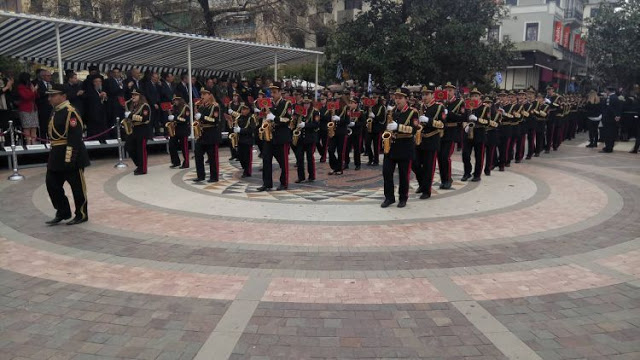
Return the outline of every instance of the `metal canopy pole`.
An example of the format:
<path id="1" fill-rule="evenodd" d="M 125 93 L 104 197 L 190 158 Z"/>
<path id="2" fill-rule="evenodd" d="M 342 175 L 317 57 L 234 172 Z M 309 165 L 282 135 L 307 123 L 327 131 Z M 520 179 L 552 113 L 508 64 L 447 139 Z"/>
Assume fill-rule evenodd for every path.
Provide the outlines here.
<path id="1" fill-rule="evenodd" d="M 194 110 L 195 112 L 193 101 L 193 91 L 192 86 L 193 88 L 192 79 L 192 67 L 191 52 L 191 48 L 190 41 L 187 41 L 187 57 L 188 65 L 187 63 L 188 70 L 189 80 L 188 78 L 189 84 L 188 82 L 189 88 L 189 105 L 191 110 L 189 111 L 190 117 L 191 132 L 192 146 L 194 153 L 195 151 L 195 138 L 193 129 L 194 117 Z"/>
<path id="2" fill-rule="evenodd" d="M 314 100 L 317 101 L 318 99 L 318 75 L 319 59 L 319 55 L 316 55 L 315 74 L 314 94 Z"/>
<path id="3" fill-rule="evenodd" d="M 63 75 L 62 56 L 61 51 L 61 44 L 59 28 L 59 24 L 57 22 L 55 25 L 56 45 L 57 51 L 57 55 L 59 82 L 61 85 L 64 82 Z"/>
<path id="4" fill-rule="evenodd" d="M 274 82 L 277 81 L 278 77 L 278 59 L 277 52 L 274 52 Z"/>

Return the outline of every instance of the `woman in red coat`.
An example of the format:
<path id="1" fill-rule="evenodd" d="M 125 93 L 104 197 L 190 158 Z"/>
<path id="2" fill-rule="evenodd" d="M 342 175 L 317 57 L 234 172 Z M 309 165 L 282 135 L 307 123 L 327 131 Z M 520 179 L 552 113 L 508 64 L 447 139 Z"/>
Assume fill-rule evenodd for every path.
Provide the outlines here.
<path id="1" fill-rule="evenodd" d="M 38 114 L 35 102 L 37 95 L 37 84 L 35 87 L 31 82 L 29 73 L 20 73 L 18 80 L 18 85 L 17 89 L 19 97 L 18 109 L 21 122 L 22 129 L 25 139 L 26 144 L 29 145 L 34 144 L 37 134 L 37 130 L 39 126 L 38 119 Z"/>

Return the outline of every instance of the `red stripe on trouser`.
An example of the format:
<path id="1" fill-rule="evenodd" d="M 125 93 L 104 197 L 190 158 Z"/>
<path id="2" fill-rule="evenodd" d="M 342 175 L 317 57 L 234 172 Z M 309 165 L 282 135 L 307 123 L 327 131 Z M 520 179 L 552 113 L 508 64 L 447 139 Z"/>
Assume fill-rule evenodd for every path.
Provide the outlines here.
<path id="1" fill-rule="evenodd" d="M 315 154 L 316 147 L 315 144 L 312 144 L 312 148 L 311 152 L 312 156 L 311 158 L 312 170 L 312 178 L 315 179 L 316 177 L 316 167 L 315 160 L 313 154 Z"/>
<path id="2" fill-rule="evenodd" d="M 452 178 L 452 161 L 451 159 L 453 154 L 455 150 L 455 142 L 452 142 L 450 148 L 450 150 L 448 158 L 449 171 L 447 180 L 451 180 Z"/>
<path id="3" fill-rule="evenodd" d="M 142 158 L 143 156 L 142 163 L 142 169 L 143 173 L 146 173 L 147 171 L 147 154 L 146 143 L 146 139 L 142 139 Z"/>
<path id="4" fill-rule="evenodd" d="M 249 151 L 249 159 L 248 166 L 246 170 L 247 171 L 247 175 L 251 176 L 252 174 L 252 170 L 253 152 L 253 146 L 250 146 Z"/>
<path id="5" fill-rule="evenodd" d="M 431 174 L 431 179 L 428 185 L 428 191 L 429 195 L 431 193 L 433 180 L 435 173 L 436 166 L 437 152 L 435 152 L 433 156 L 433 160 Z"/>
<path id="6" fill-rule="evenodd" d="M 409 160 L 407 174 L 406 173 L 407 181 L 407 186 L 405 194 L 404 193 L 405 198 L 408 198 L 409 186 L 410 180 L 410 176 L 412 169 L 412 162 L 413 161 Z"/>
<path id="7" fill-rule="evenodd" d="M 344 139 L 343 143 L 342 156 L 341 170 L 340 171 L 344 170 L 345 164 L 345 159 L 346 155 L 347 145 L 348 136 L 345 136 Z"/>
<path id="8" fill-rule="evenodd" d="M 184 165 L 185 167 L 189 167 L 189 156 L 188 143 L 188 139 L 187 137 L 183 137 L 183 147 Z"/>
<path id="9" fill-rule="evenodd" d="M 288 160 L 289 154 L 289 145 L 290 147 L 289 143 L 285 144 L 283 149 L 284 157 L 284 167 L 283 171 L 285 171 L 285 183 L 281 185 L 288 186 L 289 172 L 289 158 Z"/>

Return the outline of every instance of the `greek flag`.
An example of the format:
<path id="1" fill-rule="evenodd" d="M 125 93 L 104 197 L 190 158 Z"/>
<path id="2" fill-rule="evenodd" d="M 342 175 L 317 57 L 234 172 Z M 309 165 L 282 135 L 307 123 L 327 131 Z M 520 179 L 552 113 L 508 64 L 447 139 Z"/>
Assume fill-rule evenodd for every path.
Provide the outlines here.
<path id="1" fill-rule="evenodd" d="M 372 76 L 370 73 L 368 76 L 368 86 L 367 91 L 370 96 L 372 93 Z"/>
<path id="2" fill-rule="evenodd" d="M 341 62 L 342 61 L 338 61 L 336 73 L 336 78 L 338 79 L 342 79 L 342 75 L 344 70 L 342 65 Z"/>

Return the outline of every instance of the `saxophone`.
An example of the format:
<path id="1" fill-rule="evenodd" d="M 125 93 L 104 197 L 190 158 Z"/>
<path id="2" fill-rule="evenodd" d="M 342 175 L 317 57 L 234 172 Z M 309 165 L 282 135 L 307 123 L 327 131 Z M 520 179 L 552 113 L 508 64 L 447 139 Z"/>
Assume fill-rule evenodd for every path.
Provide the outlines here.
<path id="1" fill-rule="evenodd" d="M 132 122 L 130 118 L 126 118 L 122 120 L 121 123 L 124 129 L 126 135 L 131 135 L 133 132 L 133 127 Z"/>
<path id="2" fill-rule="evenodd" d="M 335 127 L 336 125 L 334 121 L 332 120 L 328 122 L 327 127 L 328 138 L 333 138 L 335 135 Z M 332 118 L 335 114 L 335 110 L 331 110 L 331 116 Z"/>
<path id="3" fill-rule="evenodd" d="M 266 116 L 267 112 L 269 111 L 266 111 L 262 121 L 262 123 L 258 131 L 259 133 L 259 138 L 260 140 L 270 142 L 272 139 L 272 126 L 271 122 L 267 121 Z"/>
<path id="4" fill-rule="evenodd" d="M 229 133 L 229 138 L 232 148 L 236 149 L 238 147 L 239 139 L 239 135 L 231 130 L 230 135 Z M 240 115 L 240 113 L 234 111 L 230 114 L 234 119 L 232 125 L 232 129 L 238 126 L 238 118 Z"/>
<path id="5" fill-rule="evenodd" d="M 383 150 L 384 154 L 388 154 L 390 152 L 391 144 L 393 140 L 394 135 L 391 131 L 385 130 L 382 135 Z M 387 112 L 387 119 L 386 124 L 390 124 L 393 120 L 393 109 Z"/>
<path id="6" fill-rule="evenodd" d="M 296 120 L 291 122 L 291 126 L 293 126 L 292 141 L 292 145 L 296 147 L 301 134 L 301 130 L 296 126 L 299 124 L 301 115 L 296 115 Z"/>

